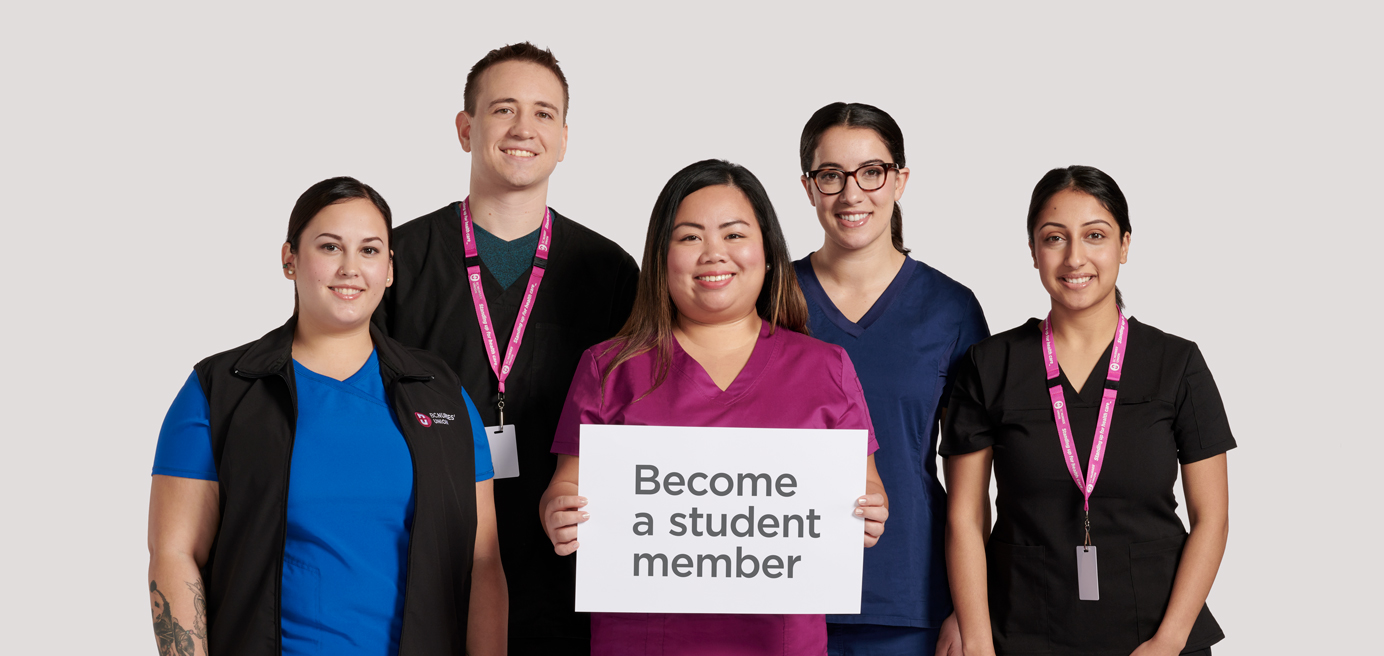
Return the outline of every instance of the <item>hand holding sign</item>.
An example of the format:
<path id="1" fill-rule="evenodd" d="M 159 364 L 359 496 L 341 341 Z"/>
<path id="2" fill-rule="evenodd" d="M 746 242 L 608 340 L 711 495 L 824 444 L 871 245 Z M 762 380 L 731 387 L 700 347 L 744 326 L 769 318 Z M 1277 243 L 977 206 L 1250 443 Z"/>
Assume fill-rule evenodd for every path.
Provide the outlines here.
<path id="1" fill-rule="evenodd" d="M 867 549 L 876 545 L 884 530 L 885 523 L 888 517 L 887 499 L 883 493 L 870 493 L 857 499 L 857 507 L 854 512 L 856 516 L 865 518 L 865 528 L 864 545 Z M 879 479 L 873 461 L 873 455 L 870 455 L 868 463 L 867 484 L 868 486 L 868 475 L 873 474 L 874 481 Z"/>
<path id="2" fill-rule="evenodd" d="M 577 495 L 578 481 L 578 458 L 567 455 L 559 455 L 557 467 L 551 482 L 540 502 L 540 519 L 546 533 L 559 556 L 564 556 L 575 552 L 579 546 L 577 539 L 577 525 L 590 519 L 589 513 L 582 510 L 588 503 L 587 499 Z"/>

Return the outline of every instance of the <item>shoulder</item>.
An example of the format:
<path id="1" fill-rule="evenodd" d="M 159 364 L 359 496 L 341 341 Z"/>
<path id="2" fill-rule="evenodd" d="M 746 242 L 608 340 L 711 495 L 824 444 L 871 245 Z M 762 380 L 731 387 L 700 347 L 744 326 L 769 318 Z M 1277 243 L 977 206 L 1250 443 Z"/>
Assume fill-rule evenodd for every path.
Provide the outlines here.
<path id="1" fill-rule="evenodd" d="M 974 292 L 964 285 L 924 262 L 920 260 L 915 260 L 916 268 L 910 280 L 910 285 L 924 290 L 939 302 L 964 310 L 980 307 Z"/>
<path id="2" fill-rule="evenodd" d="M 1201 354 L 1196 343 L 1144 323 L 1135 318 L 1129 317 L 1131 351 L 1142 354 L 1146 353 L 1156 358 L 1167 365 L 1172 365 L 1177 367 L 1174 371 L 1183 370 L 1194 357 L 1199 358 Z"/>
<path id="3" fill-rule="evenodd" d="M 584 266 L 593 262 L 604 265 L 637 270 L 637 264 L 634 258 L 615 242 L 591 229 L 563 215 L 556 210 L 552 210 L 554 225 L 554 241 L 561 241 L 554 246 L 553 257 L 560 257 L 573 253 L 582 260 Z"/>
<path id="4" fill-rule="evenodd" d="M 456 203 L 451 203 L 443 207 L 397 226 L 393 230 L 395 239 L 412 239 L 421 237 L 438 228 L 453 223 L 449 220 L 458 217 Z M 459 223 L 456 229 L 460 230 Z"/>
<path id="5" fill-rule="evenodd" d="M 1011 352 L 1016 349 L 1039 348 L 1041 337 L 1039 326 L 1040 320 L 1036 318 L 1031 318 L 1023 324 L 993 335 L 979 342 L 972 346 L 973 359 L 979 364 L 983 362 L 1001 362 L 1007 360 Z"/>
<path id="6" fill-rule="evenodd" d="M 780 357 L 785 357 L 800 362 L 820 362 L 830 367 L 840 368 L 843 362 L 849 362 L 849 357 L 843 347 L 780 326 L 775 328 L 774 338 L 780 342 Z"/>

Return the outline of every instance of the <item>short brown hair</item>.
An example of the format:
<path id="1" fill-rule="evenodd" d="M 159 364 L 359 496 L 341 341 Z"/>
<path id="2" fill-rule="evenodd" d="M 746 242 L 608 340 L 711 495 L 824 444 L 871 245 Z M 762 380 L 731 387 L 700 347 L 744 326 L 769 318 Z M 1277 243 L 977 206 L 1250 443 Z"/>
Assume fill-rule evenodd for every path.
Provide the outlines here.
<path id="1" fill-rule="evenodd" d="M 507 45 L 492 50 L 472 67 L 467 76 L 464 91 L 464 112 L 474 116 L 476 108 L 477 81 L 481 74 L 491 66 L 508 61 L 523 61 L 540 65 L 554 74 L 560 83 L 563 91 L 563 121 L 565 125 L 569 102 L 568 83 L 554 55 L 547 49 L 541 49 L 528 42 Z"/>

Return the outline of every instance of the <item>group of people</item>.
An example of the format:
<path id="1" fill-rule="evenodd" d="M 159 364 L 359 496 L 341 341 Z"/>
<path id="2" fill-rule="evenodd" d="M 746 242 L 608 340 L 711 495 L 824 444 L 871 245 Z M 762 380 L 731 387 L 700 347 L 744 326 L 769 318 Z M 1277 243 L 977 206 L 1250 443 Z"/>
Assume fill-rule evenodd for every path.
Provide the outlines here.
<path id="1" fill-rule="evenodd" d="M 198 362 L 177 395 L 161 429 L 154 461 L 149 527 L 149 594 L 158 649 L 165 654 L 934 654 L 1205 654 L 1224 636 L 1204 604 L 1227 543 L 1227 452 L 1235 446 L 1215 384 L 1196 345 L 1125 316 L 1116 281 L 1132 242 L 1128 206 L 1113 178 L 1089 166 L 1053 169 L 1034 188 L 1026 227 L 1033 263 L 1052 302 L 1050 315 L 991 337 L 978 299 L 964 286 L 908 254 L 899 204 L 909 179 L 902 130 L 886 112 L 865 104 L 832 103 L 811 115 L 800 138 L 801 183 L 825 235 L 820 249 L 794 261 L 765 188 L 746 168 L 720 160 L 698 161 L 672 175 L 653 206 L 640 265 L 616 244 L 548 207 L 547 182 L 566 150 L 568 83 L 551 52 L 523 43 L 492 50 L 470 70 L 456 127 L 471 164 L 468 197 L 394 229 L 389 206 L 371 187 L 347 176 L 324 180 L 305 191 L 291 211 L 280 259 L 296 296 L 293 316 L 260 339 Z M 864 575 L 859 616 L 574 613 L 575 556 L 586 512 L 578 477 L 581 424 L 866 429 L 866 480 L 851 512 L 863 519 Z M 1179 466 L 1191 533 L 1174 512 Z M 993 524 L 989 493 L 992 471 L 999 490 Z"/>

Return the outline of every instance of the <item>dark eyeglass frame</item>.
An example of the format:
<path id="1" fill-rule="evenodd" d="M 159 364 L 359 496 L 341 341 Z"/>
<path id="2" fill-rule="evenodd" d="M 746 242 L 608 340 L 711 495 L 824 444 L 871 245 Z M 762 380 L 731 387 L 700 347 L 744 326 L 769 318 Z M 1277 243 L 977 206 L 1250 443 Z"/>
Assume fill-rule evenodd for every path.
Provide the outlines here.
<path id="1" fill-rule="evenodd" d="M 869 164 L 848 172 L 837 168 L 825 168 L 804 172 L 806 176 L 813 181 L 814 185 L 822 195 L 836 195 L 845 191 L 845 182 L 843 178 L 842 189 L 835 192 L 827 192 L 822 189 L 817 178 L 818 174 L 828 171 L 832 171 L 843 174 L 847 178 L 854 178 L 858 187 L 863 191 L 868 192 L 875 191 L 881 188 L 886 184 L 889 170 L 899 171 L 900 167 L 897 163 L 882 163 L 878 164 Z M 881 167 L 885 168 L 885 174 L 882 178 L 879 186 L 867 189 L 860 184 L 860 180 L 856 175 L 859 171 L 874 167 Z"/>

